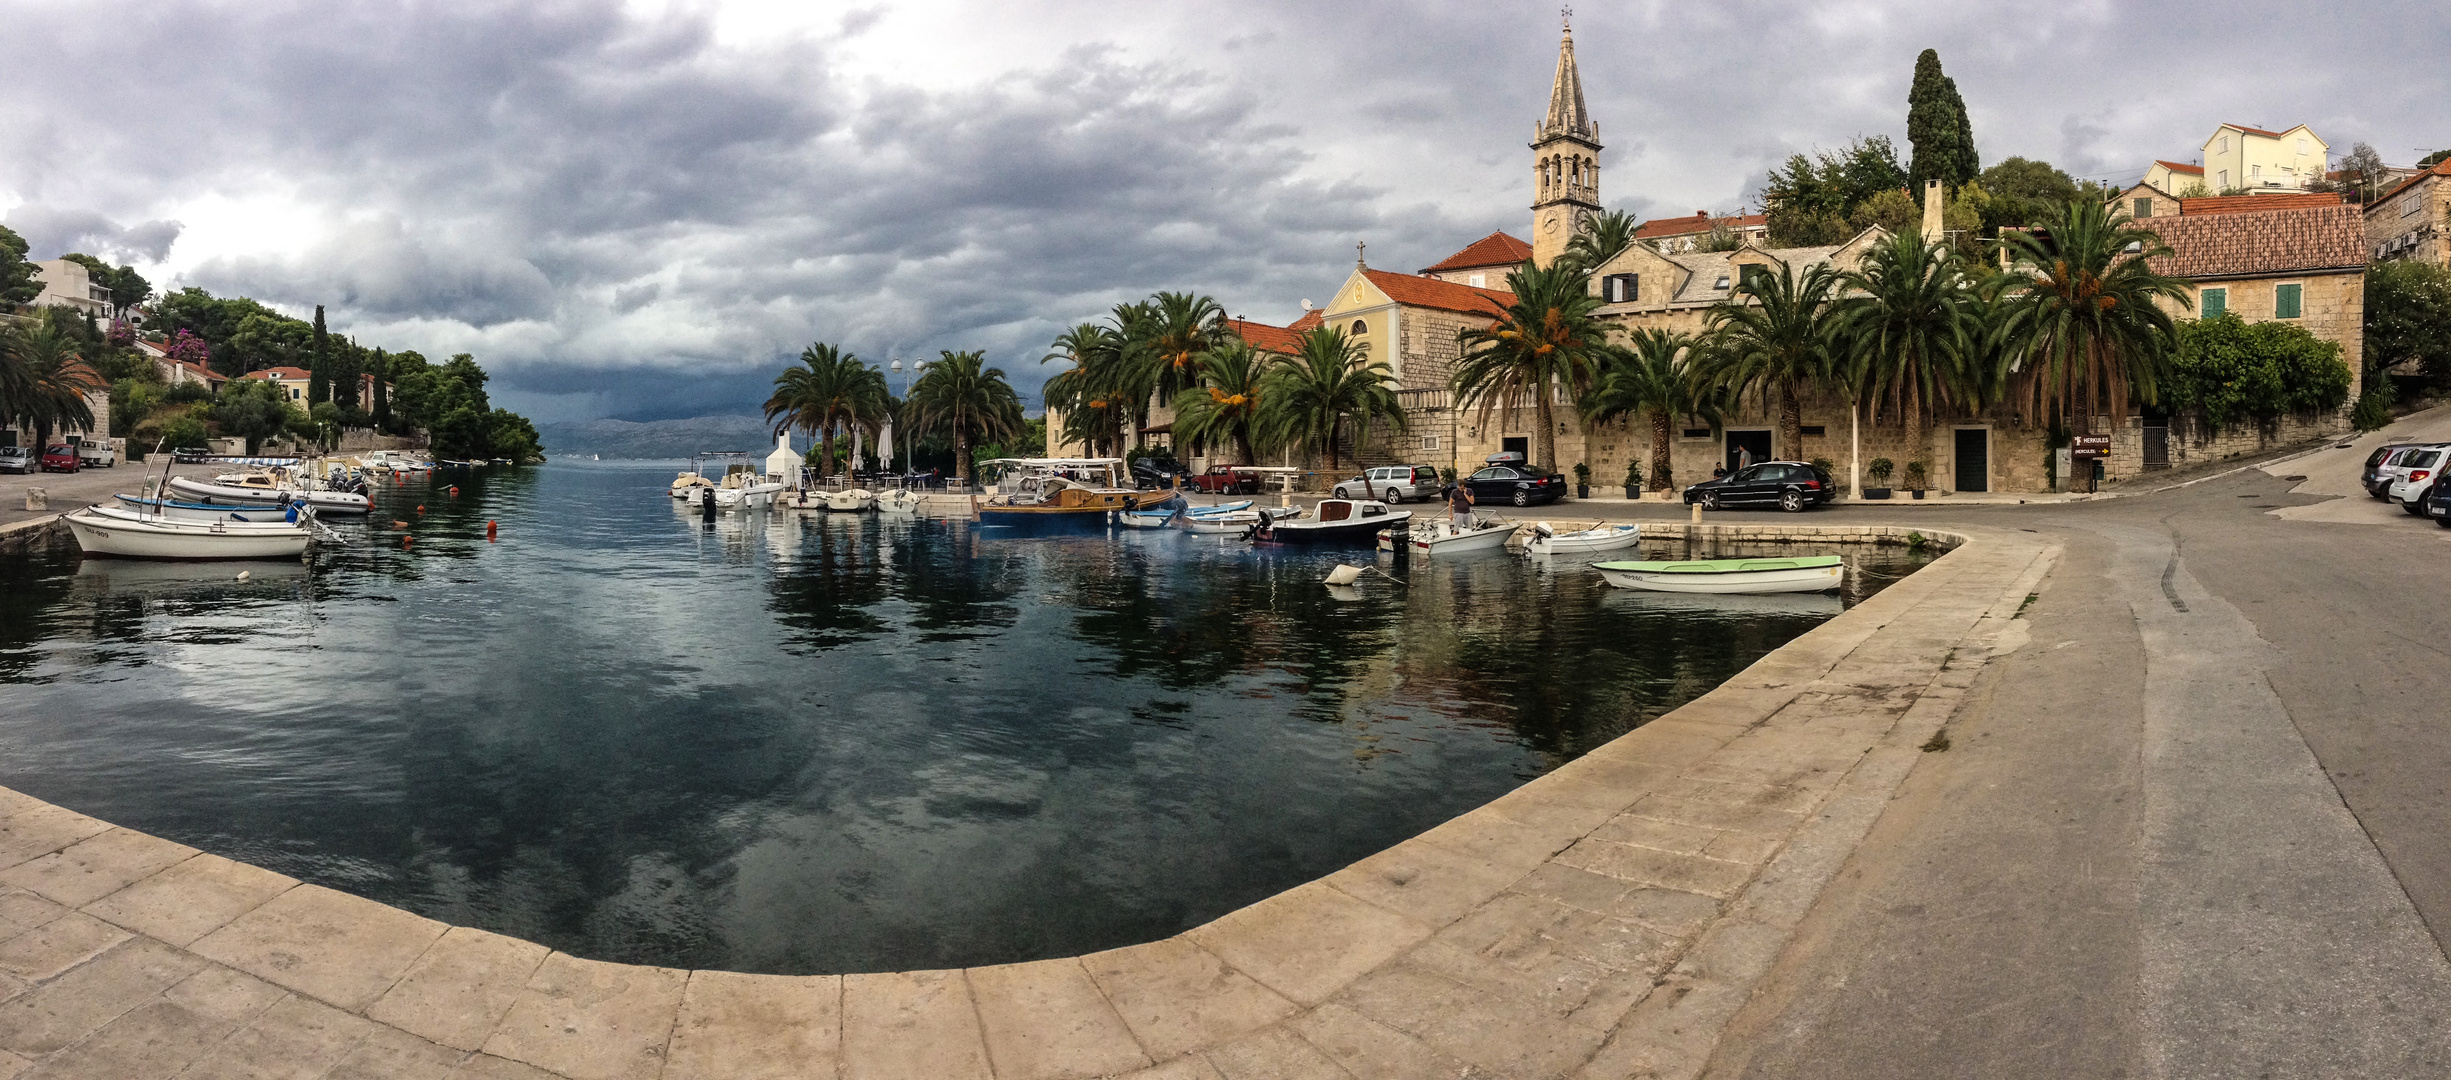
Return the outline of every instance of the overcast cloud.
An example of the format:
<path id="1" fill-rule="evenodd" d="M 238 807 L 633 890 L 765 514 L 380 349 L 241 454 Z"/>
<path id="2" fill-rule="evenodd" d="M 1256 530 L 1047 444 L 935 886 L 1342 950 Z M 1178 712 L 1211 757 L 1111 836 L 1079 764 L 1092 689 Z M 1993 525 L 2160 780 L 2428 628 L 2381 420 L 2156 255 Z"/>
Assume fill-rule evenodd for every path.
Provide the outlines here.
<path id="1" fill-rule="evenodd" d="M 1375 267 L 1412 271 L 1499 227 L 1526 235 L 1529 137 L 1555 62 L 1557 14 L 1549 4 L 1199 2 L 1157 6 L 1037 3 L 785 4 L 79 4 L 0 1 L 11 76 L 0 85 L 0 217 L 46 258 L 77 249 L 136 264 L 158 283 L 245 294 L 301 314 L 323 303 L 334 326 L 370 344 L 478 354 L 504 403 L 546 420 L 751 411 L 779 365 L 813 339 L 838 342 L 873 360 L 979 347 L 1034 393 L 1047 341 L 1063 327 L 1160 288 L 1207 291 L 1234 313 L 1282 323 L 1337 285 L 1363 238 Z M 1578 56 L 1602 138 L 1606 201 L 1645 216 L 1737 209 L 1785 155 L 1878 132 L 1903 140 L 1904 97 L 1914 54 L 1935 46 L 1968 102 L 1984 160 L 2040 156 L 2084 178 L 2133 179 L 2152 156 L 2187 160 L 2217 122 L 2312 126 L 2340 153 L 2365 140 L 2396 164 L 2447 144 L 2439 47 L 2451 34 L 2444 4 L 2140 4 L 1999 5 L 1863 0 L 1840 5 L 1615 3 L 1576 16 Z"/>

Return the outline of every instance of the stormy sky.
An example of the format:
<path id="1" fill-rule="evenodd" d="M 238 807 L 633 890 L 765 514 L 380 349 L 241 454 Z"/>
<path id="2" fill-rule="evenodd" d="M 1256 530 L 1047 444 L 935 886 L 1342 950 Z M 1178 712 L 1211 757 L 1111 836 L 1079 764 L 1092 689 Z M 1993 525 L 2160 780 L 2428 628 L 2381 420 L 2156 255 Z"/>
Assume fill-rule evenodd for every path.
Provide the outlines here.
<path id="1" fill-rule="evenodd" d="M 1497 228 L 1527 236 L 1528 140 L 1554 69 L 1559 13 L 1550 3 L 1109 3 L 679 4 L 591 2 L 302 4 L 0 0 L 8 76 L 0 81 L 0 217 L 46 259 L 74 249 L 134 263 L 159 285 L 199 285 L 303 313 L 324 303 L 333 326 L 371 345 L 476 354 L 493 374 L 497 401 L 545 420 L 751 412 L 777 369 L 811 340 L 836 341 L 871 359 L 983 348 L 1034 399 L 1047 343 L 1061 328 L 1158 289 L 1207 291 L 1235 314 L 1282 323 L 1340 282 L 1361 239 L 1378 268 L 1412 271 Z M 2340 154 L 2364 140 L 2397 165 L 2451 142 L 2439 45 L 2451 37 L 2451 6 L 2436 4 L 2131 3 L 1981 4 L 1862 0 L 1846 3 L 1594 3 L 1575 15 L 1578 56 L 1603 143 L 1605 201 L 1647 217 L 1738 208 L 1786 154 L 1904 130 L 1904 100 L 1914 54 L 1935 46 L 1967 101 L 1984 161 L 2039 156 L 2082 178 L 2132 180 L 2153 156 L 2188 161 L 2216 123 L 2314 127 Z"/>

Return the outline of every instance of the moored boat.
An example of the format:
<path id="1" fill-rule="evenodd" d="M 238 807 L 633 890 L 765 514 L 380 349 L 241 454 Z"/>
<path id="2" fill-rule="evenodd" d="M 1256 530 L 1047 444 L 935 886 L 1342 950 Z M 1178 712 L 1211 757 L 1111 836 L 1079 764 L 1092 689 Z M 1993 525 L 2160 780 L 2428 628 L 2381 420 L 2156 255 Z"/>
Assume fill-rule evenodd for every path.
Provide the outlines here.
<path id="1" fill-rule="evenodd" d="M 876 505 L 876 495 L 865 489 L 853 488 L 846 490 L 827 493 L 824 496 L 828 510 L 834 512 L 866 512 Z"/>
<path id="2" fill-rule="evenodd" d="M 311 490 L 281 485 L 266 474 L 253 474 L 236 484 L 216 483 L 174 476 L 167 481 L 167 491 L 189 497 L 181 501 L 212 505 L 246 506 L 260 509 L 281 507 L 293 503 L 302 503 L 324 513 L 364 515 L 369 512 L 371 501 L 366 495 L 347 491 Z"/>
<path id="3" fill-rule="evenodd" d="M 1124 527 L 1136 529 L 1162 529 L 1174 524 L 1180 511 L 1180 507 L 1167 507 L 1156 510 L 1138 510 L 1124 511 L 1117 514 L 1117 522 Z"/>
<path id="4" fill-rule="evenodd" d="M 193 522 L 106 512 L 98 507 L 88 507 L 61 517 L 85 554 L 131 558 L 193 560 L 285 558 L 302 554 L 312 538 L 305 524 Z"/>
<path id="5" fill-rule="evenodd" d="M 1193 533 L 1244 535 L 1259 523 L 1261 514 L 1257 510 L 1239 509 L 1220 513 L 1189 512 L 1182 517 L 1182 526 Z M 1275 512 L 1285 516 L 1299 514 L 1297 510 Z"/>
<path id="6" fill-rule="evenodd" d="M 1823 556 L 1647 562 L 1597 562 L 1594 567 L 1610 585 L 1623 588 L 1682 593 L 1744 594 L 1824 591 L 1838 588 L 1843 582 L 1843 559 L 1839 555 Z"/>
<path id="7" fill-rule="evenodd" d="M 1517 530 L 1517 524 L 1476 515 L 1465 527 L 1459 529 L 1450 521 L 1443 520 L 1430 524 L 1415 522 L 1406 542 L 1412 551 L 1428 554 L 1451 554 L 1502 549 Z"/>
<path id="8" fill-rule="evenodd" d="M 1254 542 L 1268 544 L 1372 545 L 1379 531 L 1392 527 L 1402 528 L 1411 518 L 1410 511 L 1390 511 L 1384 503 L 1372 500 L 1324 499 L 1317 504 L 1309 517 L 1290 519 L 1263 509 L 1252 533 Z"/>
<path id="9" fill-rule="evenodd" d="M 1555 532 L 1545 521 L 1533 524 L 1533 535 L 1526 548 L 1528 554 L 1539 555 L 1586 553 L 1621 549 L 1639 543 L 1641 527 L 1634 525 L 1602 526 L 1590 529 L 1563 533 Z"/>
<path id="10" fill-rule="evenodd" d="M 875 507 L 881 514 L 914 514 L 919 510 L 920 498 L 915 492 L 900 487 L 881 492 L 876 498 Z"/>
<path id="11" fill-rule="evenodd" d="M 1016 537 L 1104 533 L 1116 511 L 1143 509 L 1143 492 L 1117 485 L 1116 474 L 1120 458 L 1033 459 L 1009 458 L 980 463 L 997 475 L 995 490 L 975 511 L 982 528 L 996 531 L 989 535 Z M 1180 492 L 1167 492 L 1166 499 L 1181 500 Z M 1152 506 L 1167 500 L 1152 499 Z"/>
<path id="12" fill-rule="evenodd" d="M 306 508 L 294 503 L 289 506 L 260 508 L 193 502 L 119 494 L 114 497 L 123 504 L 125 512 L 177 521 L 263 523 L 283 523 L 293 520 L 293 516 Z"/>

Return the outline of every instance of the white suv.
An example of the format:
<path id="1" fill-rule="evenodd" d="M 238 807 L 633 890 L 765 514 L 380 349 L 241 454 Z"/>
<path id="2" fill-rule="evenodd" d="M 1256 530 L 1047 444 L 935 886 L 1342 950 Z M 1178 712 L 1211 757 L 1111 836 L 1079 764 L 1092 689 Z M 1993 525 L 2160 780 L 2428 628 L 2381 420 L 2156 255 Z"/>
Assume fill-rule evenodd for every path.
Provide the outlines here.
<path id="1" fill-rule="evenodd" d="M 1442 488 L 1437 471 L 1424 465 L 1370 468 L 1362 476 L 1339 483 L 1332 489 L 1332 497 L 1351 499 L 1378 499 L 1390 504 L 1397 504 L 1409 499 L 1430 499 L 1440 495 Z"/>
<path id="2" fill-rule="evenodd" d="M 2444 470 L 2446 456 L 2451 454 L 2451 444 L 2426 444 L 2405 449 L 2392 458 L 2383 469 L 2387 477 L 2384 489 L 2386 499 L 2412 515 L 2424 515 L 2419 502 L 2425 491 Z"/>
<path id="3" fill-rule="evenodd" d="M 85 467 L 114 467 L 116 463 L 115 452 L 111 444 L 104 442 L 80 442 L 77 452 L 80 464 Z"/>

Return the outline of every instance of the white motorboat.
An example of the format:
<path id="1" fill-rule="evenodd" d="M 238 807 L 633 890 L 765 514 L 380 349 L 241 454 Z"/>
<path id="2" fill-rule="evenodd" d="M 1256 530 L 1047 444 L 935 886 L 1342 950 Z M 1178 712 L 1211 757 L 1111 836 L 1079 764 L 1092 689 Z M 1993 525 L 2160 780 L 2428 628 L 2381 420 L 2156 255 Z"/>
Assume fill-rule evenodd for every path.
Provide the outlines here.
<path id="1" fill-rule="evenodd" d="M 358 455 L 357 460 L 361 466 L 371 471 L 395 473 L 418 472 L 430 472 L 433 467 L 431 462 L 416 458 L 402 451 L 388 450 L 375 450 Z"/>
<path id="2" fill-rule="evenodd" d="M 694 471 L 682 471 L 669 487 L 669 494 L 673 499 L 695 502 L 697 491 L 703 488 L 712 488 L 716 484 Z"/>
<path id="3" fill-rule="evenodd" d="M 876 496 L 868 490 L 859 488 L 853 488 L 829 493 L 824 496 L 828 510 L 834 512 L 866 512 L 876 506 Z"/>
<path id="4" fill-rule="evenodd" d="M 1828 591 L 1840 587 L 1843 580 L 1843 560 L 1839 555 L 1802 557 L 1702 560 L 1664 562 L 1609 562 L 1593 564 L 1609 584 L 1623 588 L 1682 593 L 1748 594 Z"/>
<path id="5" fill-rule="evenodd" d="M 1451 554 L 1502 549 L 1518 528 L 1514 522 L 1501 522 L 1494 518 L 1476 515 L 1460 530 L 1451 520 L 1440 520 L 1433 524 L 1415 522 L 1406 542 L 1412 551 L 1427 554 Z"/>
<path id="6" fill-rule="evenodd" d="M 364 515 L 369 512 L 371 501 L 366 495 L 347 491 L 311 490 L 286 485 L 270 474 L 246 474 L 236 483 L 218 483 L 173 476 L 167 482 L 167 491 L 188 497 L 183 500 L 195 503 L 264 509 L 302 503 L 324 513 Z"/>
<path id="7" fill-rule="evenodd" d="M 1405 527 L 1412 517 L 1410 511 L 1391 511 L 1384 503 L 1373 500 L 1331 499 L 1319 500 L 1312 517 L 1294 518 L 1264 510 L 1253 534 L 1254 542 L 1265 544 L 1316 544 L 1369 546 L 1382 529 Z"/>
<path id="8" fill-rule="evenodd" d="M 90 506 L 62 517 L 85 554 L 132 558 L 197 560 L 212 559 L 257 559 L 294 557 L 303 553 L 313 536 L 305 524 L 274 524 L 195 522 L 141 516 Z"/>
<path id="9" fill-rule="evenodd" d="M 1127 528 L 1140 529 L 1163 529 L 1172 525 L 1180 512 L 1180 508 L 1171 506 L 1163 509 L 1146 511 L 1135 510 L 1118 512 L 1116 516 L 1118 523 Z"/>
<path id="10" fill-rule="evenodd" d="M 290 507 L 259 508 L 186 502 L 177 500 L 121 494 L 114 496 L 123 506 L 113 509 L 148 517 L 165 518 L 176 521 L 259 523 L 289 523 L 293 514 L 312 514 L 312 508 L 294 504 Z"/>
<path id="11" fill-rule="evenodd" d="M 875 507 L 880 513 L 891 514 L 916 514 L 920 505 L 920 496 L 916 493 L 900 487 L 881 492 L 876 498 Z"/>
<path id="12" fill-rule="evenodd" d="M 1253 500 L 1247 500 L 1203 506 L 1187 506 L 1183 512 L 1188 515 L 1207 515 L 1231 513 L 1250 509 L 1253 505 Z"/>
<path id="13" fill-rule="evenodd" d="M 1259 523 L 1260 511 L 1244 509 L 1212 514 L 1187 514 L 1181 519 L 1185 528 L 1194 533 L 1240 535 L 1249 531 Z"/>
<path id="14" fill-rule="evenodd" d="M 94 504 L 84 508 L 93 515 L 123 522 L 143 522 L 166 521 L 175 524 L 219 525 L 229 530 L 276 530 L 298 527 L 303 521 L 311 520 L 313 510 L 300 507 L 301 521 L 291 521 L 282 516 L 269 514 L 251 521 L 241 516 L 219 520 L 198 520 L 166 517 L 151 511 L 99 504 Z"/>
<path id="15" fill-rule="evenodd" d="M 1532 537 L 1527 546 L 1527 553 L 1534 555 L 1568 554 L 1597 552 L 1621 549 L 1639 543 L 1641 528 L 1637 525 L 1615 525 L 1564 533 L 1555 532 L 1546 521 L 1534 524 Z"/>

